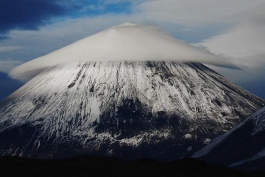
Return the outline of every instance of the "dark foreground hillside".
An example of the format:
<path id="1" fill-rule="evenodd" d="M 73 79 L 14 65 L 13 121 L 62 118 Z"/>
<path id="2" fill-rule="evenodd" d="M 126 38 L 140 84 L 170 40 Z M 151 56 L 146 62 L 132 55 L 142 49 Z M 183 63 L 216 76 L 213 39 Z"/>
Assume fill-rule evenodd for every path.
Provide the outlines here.
<path id="1" fill-rule="evenodd" d="M 240 171 L 219 166 L 211 165 L 196 159 L 183 159 L 176 161 L 163 163 L 148 159 L 143 159 L 135 161 L 127 161 L 119 159 L 104 157 L 99 157 L 84 156 L 75 158 L 62 160 L 42 160 L 13 157 L 0 157 L 0 176 L 19 176 L 23 175 L 28 177 L 33 176 L 41 176 L 50 177 L 55 176 L 57 177 L 62 176 L 66 177 L 87 176 L 150 176 L 157 176 L 161 177 L 166 176 L 186 177 L 195 176 L 217 177 L 221 176 L 230 177 L 249 177 L 247 176 L 260 177 L 265 176 L 265 173 L 257 172 L 251 172 Z"/>

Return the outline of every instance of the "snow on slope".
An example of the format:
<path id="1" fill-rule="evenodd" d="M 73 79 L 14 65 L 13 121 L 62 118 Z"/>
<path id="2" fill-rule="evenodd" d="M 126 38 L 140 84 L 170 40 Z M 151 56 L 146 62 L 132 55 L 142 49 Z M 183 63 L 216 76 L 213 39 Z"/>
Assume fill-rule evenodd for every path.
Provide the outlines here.
<path id="1" fill-rule="evenodd" d="M 246 170 L 264 170 L 265 166 L 265 145 L 264 141 L 265 131 L 265 107 L 248 117 L 244 122 L 243 122 L 225 134 L 217 138 L 212 142 L 194 154 L 192 157 L 196 158 L 200 158 L 210 162 L 218 163 L 219 164 Z M 228 156 L 230 158 L 225 158 Z"/>
<path id="2" fill-rule="evenodd" d="M 0 112 L 0 142 L 0 151 L 2 155 L 17 155 L 43 158 L 54 157 L 63 157 L 84 154 L 90 154 L 111 155 L 126 158 L 146 157 L 165 160 L 170 160 L 186 156 L 193 153 L 213 139 L 234 127 L 250 114 L 265 105 L 263 100 L 235 85 L 220 75 L 201 64 L 197 63 L 159 62 L 106 61 L 103 62 L 69 63 L 48 68 L 34 78 L 6 99 Z"/>
<path id="3" fill-rule="evenodd" d="M 103 61 L 161 61 L 159 60 L 168 61 L 176 61 L 197 62 L 221 66 L 234 67 L 231 63 L 223 59 L 210 54 L 189 45 L 184 42 L 167 35 L 166 33 L 155 27 L 143 25 L 139 25 L 130 23 L 126 23 L 119 26 L 116 26 L 78 41 L 63 48 L 41 57 L 21 65 L 11 71 L 10 76 L 16 79 L 23 80 L 29 80 L 48 67 L 63 63 L 74 62 Z"/>

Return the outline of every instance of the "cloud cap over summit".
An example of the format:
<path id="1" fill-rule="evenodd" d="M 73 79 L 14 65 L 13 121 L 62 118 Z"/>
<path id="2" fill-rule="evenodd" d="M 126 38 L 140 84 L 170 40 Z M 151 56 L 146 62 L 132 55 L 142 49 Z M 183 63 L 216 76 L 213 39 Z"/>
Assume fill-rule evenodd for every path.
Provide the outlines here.
<path id="1" fill-rule="evenodd" d="M 155 27 L 151 26 L 134 24 L 135 23 L 125 23 L 119 26 L 115 26 L 101 32 L 85 38 L 58 50 L 23 64 L 11 70 L 10 75 L 13 78 L 25 81 L 34 77 L 46 68 L 60 64 L 72 62 L 106 61 L 168 61 L 191 62 L 197 62 L 226 67 L 234 67 L 234 65 L 223 59 L 201 50 L 170 36 L 163 31 Z"/>

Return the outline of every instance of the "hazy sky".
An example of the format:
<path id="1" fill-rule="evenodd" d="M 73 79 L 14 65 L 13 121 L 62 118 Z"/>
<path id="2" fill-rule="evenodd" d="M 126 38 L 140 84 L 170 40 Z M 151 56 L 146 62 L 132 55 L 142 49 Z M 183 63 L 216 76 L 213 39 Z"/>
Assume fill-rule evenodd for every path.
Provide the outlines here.
<path id="1" fill-rule="evenodd" d="M 0 99 L 10 94 L 6 91 L 12 92 L 16 84 L 10 84 L 17 81 L 11 80 L 8 83 L 7 73 L 14 67 L 28 61 L 49 53 L 85 37 L 93 34 L 115 25 L 121 24 L 125 22 L 132 22 L 157 26 L 167 32 L 174 37 L 196 46 L 202 49 L 222 57 L 238 66 L 243 70 L 227 69 L 214 67 L 213 69 L 257 95 L 265 98 L 265 70 L 263 69 L 265 65 L 265 0 L 150 0 L 145 1 L 141 0 L 70 0 L 0 0 L 0 72 L 3 72 L 0 79 Z M 4 86 L 7 82 L 11 87 Z"/>

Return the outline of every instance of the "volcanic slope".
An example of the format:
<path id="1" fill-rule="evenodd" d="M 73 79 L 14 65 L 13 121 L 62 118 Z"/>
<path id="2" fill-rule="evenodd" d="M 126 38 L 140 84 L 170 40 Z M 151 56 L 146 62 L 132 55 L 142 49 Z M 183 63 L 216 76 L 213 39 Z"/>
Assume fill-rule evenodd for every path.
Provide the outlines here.
<path id="1" fill-rule="evenodd" d="M 236 85 L 204 65 L 199 63 L 162 62 L 158 61 L 153 62 L 135 61 L 104 61 L 100 62 L 83 62 L 63 64 L 47 68 L 7 98 L 2 104 L 0 112 L 0 155 L 8 155 L 39 158 L 66 158 L 84 154 L 113 156 L 127 159 L 150 158 L 167 161 L 189 156 L 218 136 L 226 132 L 240 123 L 249 115 L 264 106 L 264 101 Z"/>
<path id="2" fill-rule="evenodd" d="M 252 115 L 249 118 L 239 125 L 225 134 L 219 137 L 211 143 L 192 156 L 212 163 L 219 164 L 235 168 L 243 169 L 244 170 L 265 171 L 265 145 L 264 141 L 265 133 L 265 107 Z"/>

